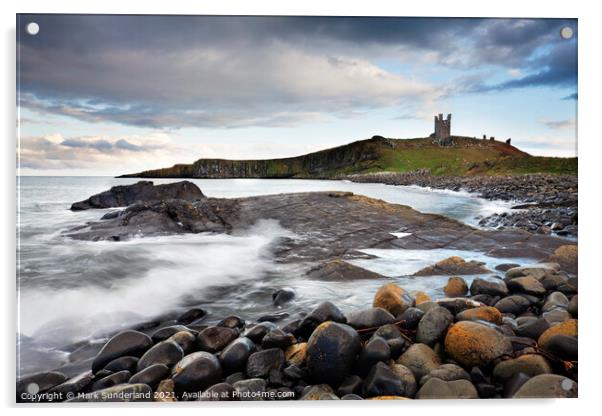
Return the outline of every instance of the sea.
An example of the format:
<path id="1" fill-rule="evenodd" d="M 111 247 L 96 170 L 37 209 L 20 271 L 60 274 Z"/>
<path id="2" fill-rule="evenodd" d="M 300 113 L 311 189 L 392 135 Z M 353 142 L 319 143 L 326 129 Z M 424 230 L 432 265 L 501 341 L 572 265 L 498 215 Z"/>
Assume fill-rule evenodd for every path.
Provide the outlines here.
<path id="1" fill-rule="evenodd" d="M 381 284 L 393 281 L 410 291 L 421 290 L 435 298 L 443 296 L 442 288 L 447 280 L 447 276 L 411 277 L 419 269 L 453 255 L 484 262 L 491 268 L 502 262 L 531 263 L 530 259 L 495 259 L 477 251 L 429 250 L 364 250 L 372 258 L 353 260 L 353 264 L 384 275 L 383 279 L 359 280 L 344 282 L 321 281 L 305 278 L 303 267 L 278 263 L 270 253 L 274 243 L 290 233 L 274 221 L 262 221 L 241 235 L 203 234 L 137 238 L 120 242 L 92 242 L 72 240 L 62 233 L 85 222 L 98 220 L 107 210 L 69 211 L 70 204 L 115 186 L 136 183 L 136 178 L 23 176 L 17 178 L 17 376 L 53 369 L 69 363 L 69 352 L 80 342 L 104 342 L 110 334 L 145 321 L 199 307 L 208 311 L 207 323 L 234 314 L 253 321 L 266 314 L 287 313 L 292 320 L 323 301 L 331 301 L 345 312 L 370 307 L 373 295 Z M 514 202 L 485 200 L 468 193 L 416 187 L 325 180 L 261 179 L 191 179 L 207 196 L 225 198 L 309 191 L 348 191 L 394 203 L 407 205 L 421 212 L 441 214 L 476 227 L 481 217 L 510 210 Z M 282 309 L 272 306 L 272 293 L 281 288 L 291 288 L 297 296 Z M 156 179 L 155 184 L 174 182 L 179 179 Z M 407 236 L 390 231 L 399 239 Z"/>

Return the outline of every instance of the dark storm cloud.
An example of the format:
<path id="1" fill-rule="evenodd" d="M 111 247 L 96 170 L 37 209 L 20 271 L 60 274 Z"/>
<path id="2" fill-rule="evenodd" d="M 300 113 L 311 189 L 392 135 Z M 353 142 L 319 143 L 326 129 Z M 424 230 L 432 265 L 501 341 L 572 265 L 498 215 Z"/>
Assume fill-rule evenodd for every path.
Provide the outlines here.
<path id="1" fill-rule="evenodd" d="M 70 116 L 88 122 L 110 121 L 130 125 L 159 128 L 274 126 L 291 125 L 370 109 L 395 106 L 403 102 L 430 102 L 446 92 L 448 88 L 383 70 L 373 63 L 382 58 L 410 62 L 431 58 L 435 64 L 472 71 L 494 67 L 518 69 L 527 74 L 522 78 L 496 84 L 487 83 L 488 70 L 468 76 L 454 91 L 478 91 L 528 87 L 536 85 L 565 86 L 574 81 L 576 64 L 562 60 L 570 56 L 559 39 L 559 29 L 566 24 L 575 26 L 576 22 L 550 19 L 526 20 L 491 19 L 284 17 L 152 16 L 20 15 L 19 68 L 22 106 L 38 112 Z M 25 35 L 23 27 L 30 20 L 41 25 L 38 36 Z M 543 46 L 549 51 L 535 57 Z"/>

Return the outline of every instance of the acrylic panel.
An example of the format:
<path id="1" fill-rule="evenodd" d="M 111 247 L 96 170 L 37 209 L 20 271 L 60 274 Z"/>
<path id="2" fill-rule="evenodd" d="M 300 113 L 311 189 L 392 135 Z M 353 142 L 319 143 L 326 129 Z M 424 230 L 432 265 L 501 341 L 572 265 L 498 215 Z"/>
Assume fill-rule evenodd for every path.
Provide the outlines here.
<path id="1" fill-rule="evenodd" d="M 578 20 L 530 18 L 356 17 L 19 14 L 17 18 L 18 209 L 16 402 L 459 399 L 577 397 L 578 368 L 577 61 Z"/>

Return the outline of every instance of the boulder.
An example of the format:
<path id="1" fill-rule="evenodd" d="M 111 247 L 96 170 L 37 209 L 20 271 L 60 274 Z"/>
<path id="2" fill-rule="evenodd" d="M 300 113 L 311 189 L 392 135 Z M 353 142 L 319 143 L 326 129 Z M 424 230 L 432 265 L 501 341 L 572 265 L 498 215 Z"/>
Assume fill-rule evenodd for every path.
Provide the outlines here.
<path id="1" fill-rule="evenodd" d="M 507 285 L 510 291 L 516 293 L 525 293 L 531 295 L 538 296 L 542 296 L 546 294 L 546 290 L 544 286 L 534 277 L 529 275 L 530 276 L 526 276 L 514 278 L 508 281 Z"/>
<path id="2" fill-rule="evenodd" d="M 439 261 L 435 265 L 424 268 L 414 274 L 414 276 L 424 276 L 447 275 L 463 275 L 484 274 L 491 273 L 491 270 L 487 269 L 483 262 L 471 261 L 467 262 L 459 256 L 453 256 L 446 259 Z"/>
<path id="3" fill-rule="evenodd" d="M 109 190 L 92 196 L 85 200 L 71 204 L 71 211 L 77 211 L 98 208 L 125 207 L 137 202 L 156 202 L 168 199 L 180 199 L 188 201 L 194 201 L 206 198 L 197 186 L 191 182 L 187 181 L 158 185 L 154 185 L 152 181 L 141 181 L 131 185 L 114 186 Z"/>
<path id="4" fill-rule="evenodd" d="M 245 325 L 245 320 L 237 316 L 233 315 L 232 315 L 223 319 L 215 325 L 221 327 L 225 327 L 234 329 L 239 328 L 237 329 L 242 329 Z"/>
<path id="5" fill-rule="evenodd" d="M 576 361 L 578 358 L 578 341 L 577 337 L 566 335 L 559 334 L 553 336 L 547 341 L 545 349 L 549 352 L 564 360 L 572 361 Z"/>
<path id="6" fill-rule="evenodd" d="M 559 264 L 561 269 L 565 271 L 570 273 L 577 274 L 578 268 L 578 245 L 564 245 L 557 248 L 554 252 L 546 261 L 553 262 Z"/>
<path id="7" fill-rule="evenodd" d="M 397 318 L 401 321 L 400 326 L 405 329 L 416 329 L 425 312 L 417 308 L 413 307 L 409 308 L 401 315 Z"/>
<path id="8" fill-rule="evenodd" d="M 222 376 L 222 370 L 219 360 L 213 354 L 203 351 L 199 352 L 195 352 L 186 356 L 179 362 L 175 365 L 171 375 L 175 385 L 175 390 L 179 395 L 183 392 L 197 392 L 219 382 Z"/>
<path id="9" fill-rule="evenodd" d="M 533 339 L 538 339 L 542 333 L 546 331 L 550 326 L 549 322 L 545 318 L 541 318 L 531 317 L 531 319 L 520 320 L 518 325 L 515 331 L 516 335 L 522 337 L 527 337 Z"/>
<path id="10" fill-rule="evenodd" d="M 566 295 L 559 291 L 556 291 L 547 296 L 546 300 L 542 308 L 542 312 L 547 312 L 552 310 L 556 308 L 560 308 L 567 309 L 569 305 L 569 300 Z"/>
<path id="11" fill-rule="evenodd" d="M 351 394 L 361 393 L 362 385 L 363 381 L 362 378 L 356 375 L 350 375 L 342 381 L 339 387 L 336 392 L 338 396 L 343 397 L 346 395 Z"/>
<path id="12" fill-rule="evenodd" d="M 420 291 L 417 291 L 412 294 L 414 298 L 415 302 L 415 305 L 418 305 L 422 303 L 427 302 L 432 300 L 430 296 L 424 292 Z"/>
<path id="13" fill-rule="evenodd" d="M 362 376 L 367 375 L 375 364 L 379 362 L 386 362 L 391 356 L 389 345 L 386 340 L 377 336 L 371 338 L 369 341 L 365 343 L 357 361 L 356 368 L 357 373 Z"/>
<path id="14" fill-rule="evenodd" d="M 332 388 L 327 384 L 318 384 L 320 385 L 307 386 L 303 393 L 303 394 L 300 400 L 328 400 L 335 399 L 334 392 Z"/>
<path id="15" fill-rule="evenodd" d="M 184 352 L 178 343 L 174 341 L 168 340 L 167 341 L 163 341 L 155 345 L 146 352 L 140 359 L 137 364 L 137 370 L 141 371 L 154 364 L 163 364 L 170 368 L 184 357 Z"/>
<path id="16" fill-rule="evenodd" d="M 115 359 L 107 364 L 103 369 L 104 370 L 112 373 L 121 371 L 125 370 L 129 371 L 133 373 L 136 372 L 137 364 L 139 360 L 137 357 L 128 356 L 124 356 Z"/>
<path id="17" fill-rule="evenodd" d="M 181 347 L 185 355 L 189 353 L 193 352 L 194 348 L 195 348 L 196 338 L 191 332 L 187 331 L 180 331 L 168 338 L 168 340 L 175 342 Z"/>
<path id="18" fill-rule="evenodd" d="M 534 354 L 525 354 L 513 359 L 506 360 L 499 363 L 494 368 L 492 376 L 495 380 L 505 383 L 517 374 L 522 373 L 530 377 L 537 376 L 535 375 L 552 373 L 552 368 L 546 359 L 540 355 Z"/>
<path id="19" fill-rule="evenodd" d="M 401 382 L 402 392 L 402 396 L 410 398 L 415 396 L 417 389 L 417 383 L 414 375 L 410 369 L 404 365 L 395 363 L 391 363 L 389 366 L 392 371 L 394 372 Z"/>
<path id="20" fill-rule="evenodd" d="M 281 307 L 292 300 L 295 296 L 295 292 L 291 289 L 284 288 L 278 290 L 272 294 L 272 301 L 273 305 L 277 307 Z"/>
<path id="21" fill-rule="evenodd" d="M 389 396 L 404 396 L 405 392 L 401 380 L 394 371 L 392 371 L 384 362 L 380 362 L 373 366 L 370 372 L 364 381 L 362 387 L 364 397 Z"/>
<path id="22" fill-rule="evenodd" d="M 373 305 L 374 308 L 381 308 L 386 310 L 394 316 L 398 316 L 414 304 L 414 300 L 412 298 L 404 289 L 393 283 L 389 283 L 380 287 L 374 296 Z"/>
<path id="23" fill-rule="evenodd" d="M 444 288 L 444 292 L 447 297 L 460 297 L 465 295 L 468 291 L 468 286 L 466 282 L 463 278 L 455 276 L 456 277 L 450 277 L 445 287 Z"/>
<path id="24" fill-rule="evenodd" d="M 154 364 L 147 367 L 143 370 L 135 374 L 131 377 L 129 381 L 131 384 L 135 384 L 139 383 L 146 384 L 152 387 L 156 387 L 160 381 L 170 376 L 170 368 L 163 364 Z"/>
<path id="25" fill-rule="evenodd" d="M 246 329 L 241 336 L 248 338 L 255 343 L 260 343 L 264 336 L 269 332 L 278 328 L 275 324 L 271 322 L 263 322 Z"/>
<path id="26" fill-rule="evenodd" d="M 416 399 L 478 399 L 479 397 L 476 389 L 472 383 L 468 380 L 463 379 L 452 381 L 445 381 L 438 378 L 430 378 L 419 390 L 416 395 Z"/>
<path id="27" fill-rule="evenodd" d="M 445 338 L 445 349 L 448 355 L 461 365 L 466 367 L 481 366 L 485 366 L 495 359 L 504 355 L 510 354 L 513 350 L 511 342 L 502 334 L 490 326 L 475 322 L 469 321 L 462 321 L 455 324 L 449 329 Z"/>
<path id="28" fill-rule="evenodd" d="M 572 315 L 573 318 L 577 319 L 578 315 L 578 295 L 574 295 L 570 300 L 568 308 L 568 312 Z"/>
<path id="29" fill-rule="evenodd" d="M 273 348 L 264 350 L 251 354 L 247 360 L 246 373 L 250 378 L 267 378 L 269 375 L 271 370 L 279 370 L 284 364 L 285 360 L 283 351 L 278 348 Z"/>
<path id="30" fill-rule="evenodd" d="M 553 274 L 557 272 L 560 268 L 559 264 L 551 262 L 549 263 L 540 263 L 535 265 L 514 267 L 506 271 L 505 276 L 508 279 L 512 279 L 517 277 L 528 276 L 532 276 L 537 279 L 541 279 L 548 274 Z"/>
<path id="31" fill-rule="evenodd" d="M 448 327 L 450 326 L 454 319 L 452 314 L 446 309 L 440 306 L 436 306 L 428 311 L 419 322 L 416 334 L 416 341 L 423 344 L 432 345 L 444 337 Z"/>
<path id="32" fill-rule="evenodd" d="M 403 365 L 411 370 L 417 380 L 419 380 L 424 376 L 428 374 L 433 370 L 440 366 L 441 363 L 439 357 L 428 345 L 418 343 L 413 345 L 401 355 L 397 361 L 397 363 Z"/>
<path id="33" fill-rule="evenodd" d="M 313 332 L 307 343 L 307 368 L 311 379 L 316 382 L 337 385 L 348 375 L 361 348 L 361 342 L 359 334 L 351 327 L 347 325 L 333 322 L 324 322 Z"/>
<path id="34" fill-rule="evenodd" d="M 261 393 L 265 392 L 267 385 L 266 381 L 260 378 L 250 378 L 252 379 L 241 380 L 234 383 L 233 386 L 237 393 L 236 395 L 239 400 L 248 401 L 252 401 L 263 400 Z"/>
<path id="35" fill-rule="evenodd" d="M 361 329 L 378 327 L 395 322 L 395 317 L 385 309 L 381 308 L 371 308 L 363 310 L 351 312 L 347 318 L 347 324 L 356 329 Z"/>
<path id="36" fill-rule="evenodd" d="M 25 377 L 17 381 L 16 386 L 16 402 L 29 401 L 27 396 L 31 394 L 43 393 L 54 387 L 59 385 L 67 381 L 67 376 L 60 372 L 53 371 L 49 372 L 42 372 Z"/>
<path id="37" fill-rule="evenodd" d="M 420 379 L 420 385 L 424 385 L 428 380 L 432 378 L 436 378 L 440 379 L 444 381 L 452 381 L 464 379 L 465 380 L 471 380 L 470 375 L 461 367 L 455 364 L 447 363 L 449 364 L 443 364 L 433 370 L 428 374 L 424 376 Z"/>
<path id="38" fill-rule="evenodd" d="M 50 394 L 58 394 L 64 397 L 69 394 L 76 394 L 80 392 L 90 385 L 93 380 L 94 380 L 94 376 L 91 371 L 87 371 L 73 377 L 62 383 L 46 391 Z"/>
<path id="39" fill-rule="evenodd" d="M 200 350 L 213 353 L 220 351 L 227 345 L 238 337 L 238 332 L 233 328 L 214 326 L 203 329 L 197 336 L 197 343 Z"/>
<path id="40" fill-rule="evenodd" d="M 307 343 L 303 342 L 305 343 L 300 343 L 294 344 L 288 347 L 285 351 L 285 359 L 288 364 L 293 364 L 297 366 L 302 366 L 305 362 L 307 355 Z"/>
<path id="41" fill-rule="evenodd" d="M 556 325 L 552 326 L 542 333 L 538 339 L 538 345 L 542 348 L 547 350 L 548 344 L 553 337 L 558 335 L 562 335 L 576 338 L 578 335 L 578 321 L 575 319 L 571 319 Z"/>
<path id="42" fill-rule="evenodd" d="M 127 370 L 123 370 L 112 374 L 94 382 L 91 387 L 91 390 L 94 391 L 103 389 L 115 386 L 121 384 L 127 383 L 131 377 L 131 373 Z"/>
<path id="43" fill-rule="evenodd" d="M 484 306 L 465 310 L 456 315 L 456 321 L 475 321 L 480 320 L 490 322 L 497 325 L 502 325 L 502 316 L 499 310 L 494 307 L 488 306 Z"/>
<path id="44" fill-rule="evenodd" d="M 167 326 L 159 329 L 154 332 L 151 336 L 153 342 L 156 343 L 169 339 L 170 337 L 179 332 L 185 331 L 189 332 L 194 335 L 197 333 L 192 331 L 189 328 L 183 325 L 174 325 L 172 326 Z"/>
<path id="45" fill-rule="evenodd" d="M 330 302 L 323 302 L 302 319 L 297 332 L 301 335 L 308 337 L 314 330 L 317 326 L 324 322 L 329 321 L 341 323 L 346 323 L 346 319 L 342 312 L 333 304 Z"/>
<path id="46" fill-rule="evenodd" d="M 244 337 L 240 337 L 229 344 L 221 353 L 219 359 L 224 372 L 228 374 L 243 370 L 246 366 L 247 361 L 250 355 L 255 351 L 256 347 L 254 343 L 248 338 Z"/>
<path id="47" fill-rule="evenodd" d="M 187 325 L 202 318 L 206 316 L 207 312 L 200 308 L 194 308 L 185 312 L 179 316 L 176 320 L 179 324 Z"/>
<path id="48" fill-rule="evenodd" d="M 279 329 L 274 329 L 266 334 L 262 340 L 261 344 L 263 349 L 272 348 L 279 348 L 284 349 L 296 343 L 296 338 L 291 334 L 283 331 Z"/>
<path id="49" fill-rule="evenodd" d="M 577 383 L 569 378 L 560 375 L 552 374 L 542 374 L 534 377 L 525 382 L 514 395 L 513 398 L 577 398 L 578 388 Z"/>
<path id="50" fill-rule="evenodd" d="M 509 291 L 504 281 L 500 279 L 490 280 L 477 278 L 472 281 L 470 288 L 471 295 L 489 295 L 494 297 L 499 296 L 503 297 L 508 295 Z"/>
<path id="51" fill-rule="evenodd" d="M 463 298 L 444 298 L 440 299 L 436 299 L 435 303 L 437 305 L 448 309 L 454 316 L 464 310 L 478 307 L 485 306 L 483 303 L 471 299 Z M 426 303 L 422 305 L 426 305 Z"/>
<path id="52" fill-rule="evenodd" d="M 168 379 L 161 380 L 154 393 L 154 402 L 176 402 L 175 391 L 175 384 L 173 380 L 168 378 Z"/>
<path id="53" fill-rule="evenodd" d="M 115 335 L 104 345 L 92 363 L 92 371 L 95 373 L 104 367 L 108 363 L 116 358 L 123 356 L 132 356 L 139 357 L 154 344 L 149 336 L 140 332 L 132 330 L 126 330 Z"/>
<path id="54" fill-rule="evenodd" d="M 527 310 L 532 303 L 523 296 L 517 295 L 512 295 L 501 299 L 493 306 L 504 314 L 508 313 L 517 316 L 527 311 Z"/>

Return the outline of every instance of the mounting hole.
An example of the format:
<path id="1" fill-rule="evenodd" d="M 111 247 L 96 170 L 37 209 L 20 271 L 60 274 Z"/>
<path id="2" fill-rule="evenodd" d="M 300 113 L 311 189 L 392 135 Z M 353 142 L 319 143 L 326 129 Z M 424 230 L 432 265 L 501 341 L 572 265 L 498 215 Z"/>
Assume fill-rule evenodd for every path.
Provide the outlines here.
<path id="1" fill-rule="evenodd" d="M 38 34 L 40 29 L 39 25 L 35 22 L 31 22 L 27 24 L 25 29 L 28 34 L 34 36 Z"/>
<path id="2" fill-rule="evenodd" d="M 564 26 L 560 31 L 560 35 L 563 39 L 568 40 L 572 38 L 574 33 L 572 28 L 568 26 Z"/>

